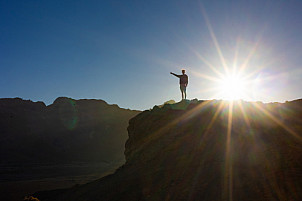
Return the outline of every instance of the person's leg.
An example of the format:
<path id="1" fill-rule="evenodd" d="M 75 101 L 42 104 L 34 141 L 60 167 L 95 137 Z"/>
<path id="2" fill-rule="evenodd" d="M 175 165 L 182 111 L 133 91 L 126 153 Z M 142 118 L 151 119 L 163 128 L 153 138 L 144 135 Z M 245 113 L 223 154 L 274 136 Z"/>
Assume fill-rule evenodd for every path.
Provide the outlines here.
<path id="1" fill-rule="evenodd" d="M 180 89 L 182 97 L 182 101 L 184 98 L 184 90 L 182 85 L 180 85 Z"/>
<path id="2" fill-rule="evenodd" d="M 186 87 L 184 87 L 184 95 L 186 100 L 186 95 L 187 97 L 186 92 Z"/>

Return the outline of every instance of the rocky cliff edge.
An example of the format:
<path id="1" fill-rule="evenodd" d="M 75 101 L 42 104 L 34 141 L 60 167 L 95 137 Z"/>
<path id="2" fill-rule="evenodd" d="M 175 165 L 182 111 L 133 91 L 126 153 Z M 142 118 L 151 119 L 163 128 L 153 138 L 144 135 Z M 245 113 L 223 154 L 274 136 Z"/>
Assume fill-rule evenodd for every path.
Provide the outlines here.
<path id="1" fill-rule="evenodd" d="M 36 197 L 43 201 L 56 200 L 90 201 L 115 200 L 133 201 L 138 200 L 199 200 L 203 201 L 230 200 L 302 200 L 302 113 L 302 99 L 284 103 L 269 103 L 236 101 L 232 102 L 222 101 L 202 101 L 194 100 L 171 104 L 167 104 L 161 107 L 156 106 L 151 110 L 144 111 L 130 120 L 128 128 L 129 138 L 125 148 L 126 163 L 113 174 L 87 184 L 69 189 L 36 193 Z"/>

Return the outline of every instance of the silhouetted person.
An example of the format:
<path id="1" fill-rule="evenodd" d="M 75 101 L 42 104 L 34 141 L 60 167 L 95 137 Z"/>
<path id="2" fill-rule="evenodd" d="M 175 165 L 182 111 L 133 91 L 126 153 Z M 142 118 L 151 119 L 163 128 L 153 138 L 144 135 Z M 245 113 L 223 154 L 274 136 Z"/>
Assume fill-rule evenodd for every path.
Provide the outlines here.
<path id="1" fill-rule="evenodd" d="M 171 74 L 179 78 L 180 78 L 180 83 L 179 81 L 181 93 L 182 95 L 182 99 L 186 99 L 186 88 L 188 84 L 188 77 L 185 73 L 185 70 L 182 70 L 182 75 L 178 75 L 174 73 L 170 72 L 170 74 Z"/>

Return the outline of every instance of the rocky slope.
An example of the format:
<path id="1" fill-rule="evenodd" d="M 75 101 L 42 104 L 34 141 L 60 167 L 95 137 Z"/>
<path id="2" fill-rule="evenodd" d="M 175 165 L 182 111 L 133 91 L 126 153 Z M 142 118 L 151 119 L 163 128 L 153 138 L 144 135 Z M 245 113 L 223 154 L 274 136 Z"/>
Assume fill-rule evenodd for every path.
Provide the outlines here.
<path id="1" fill-rule="evenodd" d="M 76 100 L 64 97 L 60 97 L 55 100 L 53 104 L 47 106 L 42 102 L 34 102 L 17 98 L 0 99 L 0 164 L 15 164 L 42 163 L 66 163 L 78 161 L 85 162 L 104 162 L 123 161 L 124 144 L 128 137 L 126 128 L 127 128 L 129 119 L 138 114 L 140 112 L 120 108 L 116 105 L 108 105 L 105 101 L 99 100 Z"/>
<path id="2" fill-rule="evenodd" d="M 126 163 L 113 174 L 85 185 L 75 187 L 70 189 L 41 192 L 34 195 L 42 201 L 59 201 L 63 200 L 84 201 L 115 201 L 122 200 L 127 201 L 152 200 L 198 200 L 202 201 L 235 200 L 253 201 L 258 200 L 302 200 L 302 104 L 302 99 L 285 103 L 272 103 L 268 104 L 243 102 L 203 101 L 193 100 L 154 108 L 149 111 L 145 111 L 130 120 L 128 129 L 129 137 L 125 149 Z"/>

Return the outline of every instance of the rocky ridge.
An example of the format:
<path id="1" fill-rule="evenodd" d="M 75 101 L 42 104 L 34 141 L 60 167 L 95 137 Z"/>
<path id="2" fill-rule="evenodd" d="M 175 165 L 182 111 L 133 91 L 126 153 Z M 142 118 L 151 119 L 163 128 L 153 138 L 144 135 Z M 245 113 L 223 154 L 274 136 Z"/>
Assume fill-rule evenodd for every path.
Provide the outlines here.
<path id="1" fill-rule="evenodd" d="M 84 201 L 115 201 L 122 200 L 127 201 L 144 200 L 148 201 L 163 200 L 198 200 L 202 201 L 225 200 L 243 200 L 247 201 L 262 200 L 302 200 L 302 145 L 302 99 L 284 103 L 273 103 L 265 104 L 258 102 L 251 102 L 202 101 L 194 100 L 171 104 L 167 104 L 162 107 L 155 106 L 152 110 L 144 111 L 130 120 L 128 128 L 129 138 L 127 142 L 125 151 L 126 163 L 113 174 L 87 184 L 69 189 L 41 192 L 34 195 L 42 201 L 63 200 Z"/>

